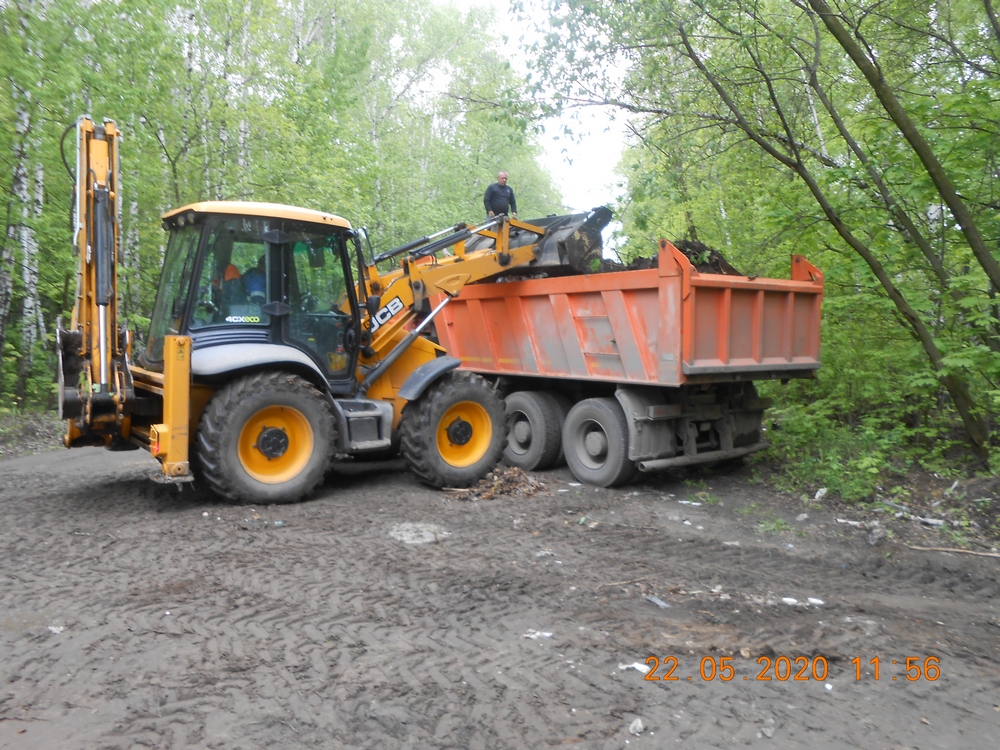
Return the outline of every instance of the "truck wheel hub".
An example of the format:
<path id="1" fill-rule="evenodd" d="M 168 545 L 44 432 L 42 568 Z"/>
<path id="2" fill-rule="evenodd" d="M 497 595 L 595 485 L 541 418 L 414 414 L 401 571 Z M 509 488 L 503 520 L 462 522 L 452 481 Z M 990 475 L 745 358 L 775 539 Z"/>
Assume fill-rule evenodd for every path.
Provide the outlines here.
<path id="1" fill-rule="evenodd" d="M 590 457 L 599 458 L 605 455 L 608 449 L 608 442 L 607 437 L 603 431 L 597 430 L 592 430 L 586 436 L 584 442 L 584 447 Z"/>
<path id="2" fill-rule="evenodd" d="M 531 437 L 531 427 L 529 421 L 526 419 L 519 419 L 514 423 L 512 432 L 515 440 L 518 444 L 523 445 L 530 443 Z"/>
<path id="3" fill-rule="evenodd" d="M 269 460 L 278 458 L 285 454 L 289 446 L 289 439 L 284 429 L 273 427 L 264 427 L 259 435 L 256 448 Z"/>
<path id="4" fill-rule="evenodd" d="M 470 423 L 461 418 L 457 418 L 447 427 L 447 434 L 451 443 L 455 445 L 465 445 L 471 440 L 473 431 L 472 426 Z"/>

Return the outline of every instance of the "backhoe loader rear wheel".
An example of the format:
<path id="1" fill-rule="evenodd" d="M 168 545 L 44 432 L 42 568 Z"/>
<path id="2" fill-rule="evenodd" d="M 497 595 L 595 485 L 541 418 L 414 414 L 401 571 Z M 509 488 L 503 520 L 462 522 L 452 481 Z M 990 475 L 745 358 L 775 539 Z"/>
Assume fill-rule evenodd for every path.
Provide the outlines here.
<path id="1" fill-rule="evenodd" d="M 411 402 L 404 408 L 400 425 L 401 452 L 411 470 L 424 482 L 435 487 L 468 487 L 480 480 L 497 465 L 506 443 L 507 427 L 503 402 L 493 388 L 480 376 L 466 372 L 454 371 L 443 376 L 429 387 L 417 400 Z"/>
<path id="2" fill-rule="evenodd" d="M 282 372 L 262 372 L 235 380 L 217 392 L 208 405 L 201 419 L 197 436 L 197 458 L 200 475 L 214 492 L 232 500 L 272 504 L 296 502 L 309 494 L 323 479 L 332 461 L 335 430 L 333 415 L 323 396 L 302 377 Z"/>

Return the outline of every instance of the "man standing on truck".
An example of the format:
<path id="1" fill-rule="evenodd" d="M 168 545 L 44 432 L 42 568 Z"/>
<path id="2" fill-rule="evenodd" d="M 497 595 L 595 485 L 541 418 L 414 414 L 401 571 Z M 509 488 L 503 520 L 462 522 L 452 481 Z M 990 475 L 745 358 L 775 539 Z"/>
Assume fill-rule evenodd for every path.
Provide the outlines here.
<path id="1" fill-rule="evenodd" d="M 516 201 L 513 190 L 507 185 L 508 175 L 505 171 L 500 171 L 497 176 L 497 182 L 488 187 L 484 196 L 484 204 L 487 214 L 487 218 L 492 218 L 498 215 L 504 215 L 511 214 L 516 220 L 517 214 Z"/>

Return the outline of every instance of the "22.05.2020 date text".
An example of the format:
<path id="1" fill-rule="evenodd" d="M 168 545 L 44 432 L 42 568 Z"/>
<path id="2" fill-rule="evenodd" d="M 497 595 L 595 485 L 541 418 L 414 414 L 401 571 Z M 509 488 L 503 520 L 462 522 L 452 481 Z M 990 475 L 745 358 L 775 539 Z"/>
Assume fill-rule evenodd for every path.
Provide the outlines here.
<path id="1" fill-rule="evenodd" d="M 778 656 L 774 658 L 764 655 L 756 659 L 760 669 L 755 678 L 744 674 L 741 681 L 789 681 L 825 681 L 829 674 L 828 660 L 823 656 Z M 721 680 L 726 683 L 738 677 L 730 656 L 703 656 L 697 674 L 703 681 Z M 929 656 L 922 659 L 918 657 L 906 657 L 902 676 L 910 682 L 924 679 L 935 682 L 940 676 L 939 657 Z M 644 661 L 650 667 L 644 678 L 650 681 L 677 681 L 685 679 L 676 674 L 679 662 L 676 656 L 667 656 L 662 659 L 652 654 Z M 861 657 L 856 657 L 851 662 L 855 667 L 855 680 L 862 680 Z M 874 679 L 878 681 L 880 658 L 876 656 L 869 663 L 874 666 Z M 686 681 L 694 680 L 694 675 L 687 675 Z M 898 664 L 897 660 L 892 660 L 892 664 Z"/>

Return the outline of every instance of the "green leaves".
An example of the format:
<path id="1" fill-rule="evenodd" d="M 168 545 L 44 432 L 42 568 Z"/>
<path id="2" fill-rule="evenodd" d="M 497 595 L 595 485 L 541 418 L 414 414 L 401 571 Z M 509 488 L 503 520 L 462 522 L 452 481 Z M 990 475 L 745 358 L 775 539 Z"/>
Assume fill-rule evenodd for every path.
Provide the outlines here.
<path id="1" fill-rule="evenodd" d="M 209 199 L 243 199 L 282 202 L 324 210 L 369 227 L 377 251 L 459 221 L 474 221 L 483 215 L 482 195 L 501 167 L 509 172 L 523 216 L 561 212 L 561 198 L 535 157 L 537 109 L 524 95 L 524 83 L 510 67 L 507 50 L 490 30 L 490 18 L 480 12 L 464 17 L 429 0 L 307 0 L 291 3 L 274 0 L 131 0 L 127 3 L 48 0 L 43 14 L 32 11 L 38 4 L 0 4 L 0 73 L 8 84 L 0 88 L 0 109 L 15 113 L 14 94 L 32 105 L 32 133 L 20 133 L 18 118 L 10 115 L 0 133 L 0 187 L 8 202 L 8 225 L 21 220 L 21 205 L 10 197 L 14 155 L 25 151 L 30 174 L 38 166 L 46 178 L 43 215 L 32 222 L 39 242 L 39 289 L 47 330 L 72 307 L 74 260 L 70 252 L 69 191 L 59 152 L 59 135 L 82 112 L 114 119 L 125 134 L 121 149 L 124 199 L 121 232 L 128 259 L 124 315 L 142 337 L 159 278 L 164 238 L 159 219 L 161 212 L 191 202 Z M 21 342 L 15 326 L 7 326 L 5 355 L 0 366 L 0 393 L 12 387 Z M 19 313 L 24 294 L 16 271 L 11 320 Z M 54 371 L 43 362 L 40 376 L 51 378 Z"/>

